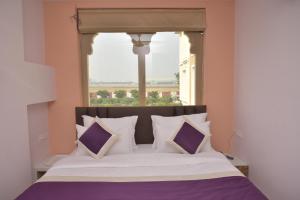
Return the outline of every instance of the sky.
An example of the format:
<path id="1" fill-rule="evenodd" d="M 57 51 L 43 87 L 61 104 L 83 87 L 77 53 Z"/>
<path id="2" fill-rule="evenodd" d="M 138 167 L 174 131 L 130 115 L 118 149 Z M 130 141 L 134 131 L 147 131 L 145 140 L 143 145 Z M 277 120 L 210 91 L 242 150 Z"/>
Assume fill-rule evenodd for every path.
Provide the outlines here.
<path id="1" fill-rule="evenodd" d="M 89 76 L 90 80 L 98 82 L 138 82 L 138 62 L 137 55 L 133 54 L 132 49 L 132 44 L 130 36 L 125 33 L 100 33 L 94 38 L 93 49 L 93 53 L 89 57 Z M 174 73 L 177 73 L 179 69 L 179 36 L 173 32 L 159 32 L 152 37 L 150 45 L 150 54 L 146 55 L 146 81 L 172 80 L 176 80 Z"/>

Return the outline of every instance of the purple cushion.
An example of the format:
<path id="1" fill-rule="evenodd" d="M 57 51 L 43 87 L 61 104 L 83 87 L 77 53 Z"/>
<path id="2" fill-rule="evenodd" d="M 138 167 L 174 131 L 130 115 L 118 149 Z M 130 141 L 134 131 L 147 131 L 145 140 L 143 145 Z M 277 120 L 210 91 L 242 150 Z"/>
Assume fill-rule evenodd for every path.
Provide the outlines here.
<path id="1" fill-rule="evenodd" d="M 103 156 L 105 154 L 108 149 L 112 144 L 112 141 L 111 141 L 114 137 L 111 133 L 104 129 L 101 125 L 96 122 L 90 126 L 83 134 L 79 139 L 80 143 L 86 147 L 90 152 L 88 153 L 92 153 L 93 156 L 97 156 L 100 152 L 101 150 L 106 152 L 102 152 Z M 109 142 L 109 146 L 107 145 Z"/>
<path id="2" fill-rule="evenodd" d="M 172 141 L 172 143 L 174 143 L 179 146 L 181 150 L 182 150 L 186 153 L 194 154 L 197 153 L 200 146 L 204 141 L 206 135 L 188 123 L 186 122 L 184 122 Z"/>

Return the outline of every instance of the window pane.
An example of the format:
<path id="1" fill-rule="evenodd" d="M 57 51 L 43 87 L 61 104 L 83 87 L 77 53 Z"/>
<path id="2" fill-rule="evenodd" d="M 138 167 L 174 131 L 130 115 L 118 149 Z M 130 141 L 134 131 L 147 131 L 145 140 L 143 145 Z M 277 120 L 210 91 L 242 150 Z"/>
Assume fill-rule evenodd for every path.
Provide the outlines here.
<path id="1" fill-rule="evenodd" d="M 190 54 L 190 46 L 188 37 L 182 32 L 158 32 L 154 34 L 150 43 L 150 53 L 146 55 L 145 65 L 141 63 L 141 67 L 145 66 L 146 88 L 146 105 L 150 106 L 177 105 L 195 105 L 195 60 L 194 55 Z M 133 106 L 142 104 L 139 100 L 138 75 L 138 55 L 133 54 L 133 44 L 130 36 L 125 33 L 100 33 L 95 37 L 93 45 L 93 54 L 89 56 L 89 94 L 91 106 Z M 147 35 L 141 34 L 138 39 L 142 39 Z M 137 54 L 143 54 L 142 52 Z"/>
<path id="2" fill-rule="evenodd" d="M 152 38 L 150 45 L 150 53 L 146 57 L 146 87 L 147 105 L 190 105 L 194 104 L 194 91 L 193 84 L 194 80 L 191 68 L 190 56 L 189 41 L 183 33 L 165 32 L 157 32 Z"/>
<path id="3" fill-rule="evenodd" d="M 93 53 L 89 57 L 89 88 L 90 106 L 102 106 L 123 105 L 127 106 L 132 105 L 138 105 L 138 63 L 137 56 L 133 54 L 132 47 L 131 37 L 125 33 L 100 33 L 94 38 L 93 49 Z"/>

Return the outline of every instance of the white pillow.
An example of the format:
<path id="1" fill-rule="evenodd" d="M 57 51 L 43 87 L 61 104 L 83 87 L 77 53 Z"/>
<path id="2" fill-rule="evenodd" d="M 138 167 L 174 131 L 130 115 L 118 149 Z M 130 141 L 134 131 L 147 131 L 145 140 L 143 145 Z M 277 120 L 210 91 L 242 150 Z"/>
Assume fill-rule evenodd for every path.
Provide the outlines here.
<path id="1" fill-rule="evenodd" d="M 185 120 L 177 129 L 171 137 L 172 138 L 169 138 L 167 142 L 180 152 L 187 154 L 194 154 L 198 153 L 203 150 L 204 145 L 205 145 L 207 140 L 210 136 L 207 129 L 208 125 L 211 122 L 204 122 L 199 125 L 198 123 L 197 125 L 190 121 L 186 119 Z M 179 134 L 181 135 L 177 138 L 180 140 L 175 141 L 175 139 L 178 135 Z M 191 141 L 191 139 L 195 139 L 195 141 Z M 201 136 L 205 136 L 202 139 Z M 184 132 L 187 131 L 189 132 Z"/>
<path id="2" fill-rule="evenodd" d="M 184 122 L 184 118 L 181 116 L 167 117 L 152 115 L 151 117 L 154 137 L 154 141 L 153 146 L 157 151 L 158 152 L 176 152 L 173 147 L 172 149 L 171 147 L 167 146 L 166 141 L 168 141 L 171 136 L 172 136 L 179 126 L 181 124 Z"/>
<path id="3" fill-rule="evenodd" d="M 90 127 L 95 121 L 96 117 L 92 117 L 87 115 L 82 115 L 83 121 L 83 122 L 84 127 Z"/>
<path id="4" fill-rule="evenodd" d="M 206 113 L 199 113 L 199 114 L 183 115 L 184 118 L 185 116 L 187 120 L 192 121 L 199 123 L 204 122 L 206 121 L 207 117 L 208 114 Z"/>
<path id="5" fill-rule="evenodd" d="M 129 152 L 130 154 L 133 150 L 134 145 L 133 143 L 135 132 L 135 128 L 138 117 L 139 116 L 128 116 L 130 117 L 114 118 L 100 118 L 96 117 L 96 121 L 100 121 L 110 128 L 116 134 L 119 136 L 118 140 L 108 153 L 108 154 L 128 153 L 121 150 L 127 147 L 129 148 Z"/>
<path id="6" fill-rule="evenodd" d="M 77 146 L 75 150 L 74 150 L 72 154 L 77 156 L 80 155 L 89 155 L 85 149 L 84 149 L 78 145 L 78 142 L 76 141 Z M 88 128 L 80 125 L 76 124 L 77 138 L 78 140 Z"/>
<path id="7" fill-rule="evenodd" d="M 206 139 L 205 144 L 204 142 L 202 149 L 201 147 L 201 152 L 205 152 L 214 151 L 213 147 L 212 149 L 211 140 L 211 135 L 210 126 L 211 122 L 209 121 L 204 122 L 200 123 L 198 123 L 192 120 L 189 121 L 193 124 L 193 126 L 196 128 L 204 131 L 204 134 L 208 136 Z"/>
<path id="8" fill-rule="evenodd" d="M 201 113 L 199 114 L 184 115 L 176 116 L 166 117 L 162 116 L 154 115 L 151 116 L 152 120 L 152 125 L 154 138 L 153 147 L 154 148 L 156 149 L 157 147 L 157 141 L 156 137 L 157 133 L 156 123 L 156 119 L 158 119 L 167 118 L 165 119 L 169 121 L 173 124 L 170 126 L 178 126 L 179 124 L 183 124 L 181 123 L 184 119 L 182 118 L 184 117 L 188 118 L 186 119 L 192 122 L 199 123 L 205 122 L 207 117 L 207 113 Z M 157 117 L 159 118 L 156 118 Z"/>
<path id="9" fill-rule="evenodd" d="M 96 117 L 96 118 L 88 116 L 84 116 L 84 122 L 85 126 L 76 125 L 77 133 L 77 138 L 79 138 L 85 131 L 89 126 L 96 122 L 96 121 L 104 124 L 117 135 L 118 135 L 118 139 L 115 143 L 109 150 L 107 153 L 108 155 L 113 154 L 120 154 L 131 153 L 133 150 L 132 137 L 133 139 L 135 131 L 135 127 L 137 120 L 137 116 L 133 116 L 120 118 L 100 118 Z M 75 154 L 76 155 L 87 155 L 80 149 L 80 145 L 77 150 Z"/>
<path id="10" fill-rule="evenodd" d="M 83 132 L 78 140 L 78 144 L 79 148 L 83 149 L 94 158 L 101 158 L 105 155 L 118 139 L 118 136 L 104 124 L 100 122 L 96 122 L 98 123 L 95 123 L 91 126 L 87 128 L 88 127 L 84 127 L 84 132 Z"/>
<path id="11" fill-rule="evenodd" d="M 180 116 L 170 117 L 155 116 L 151 116 L 153 124 L 153 128 L 155 129 L 156 152 L 173 153 L 178 153 L 179 151 L 171 146 L 168 141 L 169 141 L 169 139 L 173 137 L 179 126 L 181 126 L 184 122 L 186 117 L 195 127 L 204 131 L 204 134 L 209 136 L 201 149 L 202 153 L 203 152 L 211 151 L 212 149 L 210 141 L 210 123 L 209 121 L 205 122 L 199 122 L 199 118 L 197 117 L 193 118 L 193 117 Z"/>
<path id="12" fill-rule="evenodd" d="M 211 145 L 211 137 L 210 126 L 211 122 L 210 121 L 206 121 L 207 115 L 207 113 L 202 113 L 205 115 L 201 116 L 197 115 L 199 114 L 193 115 L 184 115 L 185 118 L 190 122 L 197 128 L 202 130 L 206 132 L 204 133 L 207 133 L 209 137 L 207 137 L 207 139 L 205 143 L 201 149 L 202 153 L 203 152 L 213 151 L 214 150 Z"/>
<path id="13" fill-rule="evenodd" d="M 87 127 L 91 126 L 95 121 L 96 117 L 92 117 L 87 115 L 82 115 L 83 121 L 84 126 Z M 132 139 L 132 144 L 135 149 L 136 147 L 137 144 L 136 144 L 134 135 L 135 131 L 134 131 Z M 119 118 L 100 118 L 103 119 L 121 119 Z M 134 117 L 138 117 L 136 116 L 131 116 Z M 129 117 L 131 117 L 130 115 Z M 99 118 L 98 116 L 97 118 Z M 135 123 L 136 125 L 136 122 Z"/>

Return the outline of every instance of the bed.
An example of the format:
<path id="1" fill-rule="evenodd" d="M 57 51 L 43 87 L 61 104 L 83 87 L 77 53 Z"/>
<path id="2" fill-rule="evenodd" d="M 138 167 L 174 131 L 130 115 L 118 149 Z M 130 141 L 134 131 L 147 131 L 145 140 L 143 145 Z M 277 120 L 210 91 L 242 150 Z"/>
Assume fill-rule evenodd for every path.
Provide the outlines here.
<path id="1" fill-rule="evenodd" d="M 81 155 L 71 155 L 66 158 L 59 161 L 40 179 L 19 196 L 16 200 L 83 200 L 109 200 L 114 199 L 129 200 L 133 199 L 148 200 L 172 200 L 176 199 L 191 200 L 215 200 L 224 199 L 253 200 L 268 199 L 251 182 L 228 161 L 224 155 L 214 150 L 193 155 L 173 153 L 158 153 L 153 150 L 151 145 L 153 142 L 153 133 L 150 116 L 154 114 L 165 116 L 171 116 L 182 115 L 206 112 L 206 106 L 173 106 L 171 107 L 133 107 L 129 108 L 123 107 L 118 108 L 84 107 L 80 107 L 76 108 L 76 123 L 82 124 L 82 115 L 98 116 L 104 118 L 114 118 L 133 115 L 139 116 L 136 126 L 135 140 L 138 145 L 134 152 L 127 154 L 108 155 L 100 159 L 95 159 L 89 156 Z"/>

